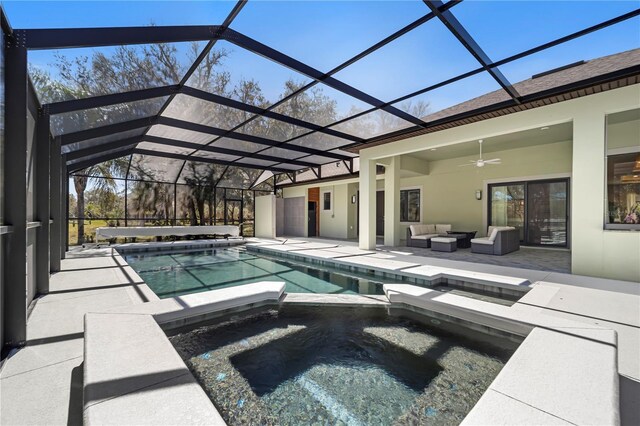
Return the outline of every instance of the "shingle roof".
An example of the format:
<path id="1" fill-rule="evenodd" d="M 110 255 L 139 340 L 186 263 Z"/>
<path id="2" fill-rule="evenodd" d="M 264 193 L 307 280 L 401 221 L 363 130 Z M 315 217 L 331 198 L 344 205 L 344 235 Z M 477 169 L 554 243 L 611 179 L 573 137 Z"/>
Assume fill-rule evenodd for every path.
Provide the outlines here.
<path id="1" fill-rule="evenodd" d="M 535 78 L 530 78 L 512 85 L 520 95 L 526 96 L 563 86 L 609 73 L 635 65 L 640 65 L 640 48 L 587 61 L 580 65 Z M 428 122 L 495 104 L 501 102 L 508 101 L 510 98 L 504 90 L 497 90 L 427 116 L 422 119 Z"/>
<path id="2" fill-rule="evenodd" d="M 513 86 L 523 98 L 535 98 L 516 106 L 510 105 L 505 107 L 504 103 L 509 102 L 511 98 L 504 90 L 497 90 L 431 114 L 422 118 L 426 123 L 435 122 L 434 126 L 407 134 L 391 137 L 355 147 L 352 151 L 387 143 L 466 124 L 511 113 L 542 106 L 632 84 L 637 84 L 640 73 L 640 69 L 635 70 L 633 78 L 626 77 L 611 83 L 596 82 L 588 83 L 593 79 L 635 67 L 640 67 L 640 48 L 586 61 L 582 64 L 563 69 L 519 82 Z M 572 85 L 565 95 L 556 94 L 545 98 L 545 92 Z M 572 87 L 581 82 L 585 82 L 585 87 Z M 478 111 L 476 115 L 461 117 L 459 116 Z M 497 106 L 492 110 L 491 105 Z M 445 123 L 449 117 L 451 121 Z"/>

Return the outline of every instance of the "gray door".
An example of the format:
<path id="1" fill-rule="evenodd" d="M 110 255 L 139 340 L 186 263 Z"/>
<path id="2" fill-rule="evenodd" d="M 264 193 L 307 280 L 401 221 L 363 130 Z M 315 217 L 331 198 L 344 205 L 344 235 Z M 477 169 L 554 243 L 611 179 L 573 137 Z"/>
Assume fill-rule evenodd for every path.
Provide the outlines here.
<path id="1" fill-rule="evenodd" d="M 377 191 L 376 194 L 376 236 L 383 236 L 384 234 L 384 191 Z"/>
<path id="2" fill-rule="evenodd" d="M 316 216 L 317 202 L 308 202 L 308 236 L 313 237 L 317 236 L 316 231 L 317 225 Z"/>

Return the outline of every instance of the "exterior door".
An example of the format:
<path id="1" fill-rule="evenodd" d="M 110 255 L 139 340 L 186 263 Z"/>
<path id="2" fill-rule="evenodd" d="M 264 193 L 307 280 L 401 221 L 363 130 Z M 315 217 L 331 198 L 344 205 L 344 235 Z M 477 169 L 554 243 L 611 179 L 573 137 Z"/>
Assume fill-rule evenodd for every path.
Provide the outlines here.
<path id="1" fill-rule="evenodd" d="M 308 202 L 308 237 L 313 237 L 317 236 L 316 232 L 317 226 L 316 220 L 317 216 L 316 214 L 317 208 L 317 202 Z"/>
<path id="2" fill-rule="evenodd" d="M 527 185 L 527 230 L 526 243 L 533 245 L 556 246 L 567 246 L 568 216 L 568 183 L 566 179 L 557 181 L 532 182 Z"/>
<path id="3" fill-rule="evenodd" d="M 524 183 L 510 183 L 508 184 L 498 184 L 490 186 L 489 224 L 495 226 L 511 226 L 517 228 L 520 234 L 520 241 L 524 243 L 525 231 L 525 187 Z"/>
<path id="4" fill-rule="evenodd" d="M 569 193 L 569 179 L 555 179 L 553 180 L 543 180 L 489 185 L 490 200 L 489 207 L 489 224 L 497 226 L 513 226 L 519 229 L 521 244 L 529 245 L 566 247 L 568 243 Z"/>
<path id="5" fill-rule="evenodd" d="M 377 191 L 376 194 L 376 236 L 384 236 L 384 191 Z"/>

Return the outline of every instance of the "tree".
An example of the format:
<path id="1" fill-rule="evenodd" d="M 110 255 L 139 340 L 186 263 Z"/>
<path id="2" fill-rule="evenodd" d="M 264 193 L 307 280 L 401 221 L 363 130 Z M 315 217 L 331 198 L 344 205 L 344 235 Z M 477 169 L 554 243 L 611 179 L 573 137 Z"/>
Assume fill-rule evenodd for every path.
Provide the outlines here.
<path id="1" fill-rule="evenodd" d="M 129 162 L 124 158 L 119 158 L 97 164 L 83 170 L 74 176 L 74 186 L 77 196 L 78 237 L 77 244 L 84 244 L 84 238 L 85 200 L 85 191 L 89 183 L 92 183 L 98 191 L 111 192 L 115 192 L 116 186 L 114 176 L 120 175 L 126 168 Z"/>
<path id="2" fill-rule="evenodd" d="M 144 219 L 149 218 L 155 218 L 158 225 L 169 225 L 173 212 L 173 185 L 146 181 L 135 181 L 130 183 L 131 191 L 129 209 L 135 212 L 138 218 L 141 219 L 141 225 L 144 226 Z"/>
<path id="3" fill-rule="evenodd" d="M 85 192 L 85 204 L 87 209 L 91 209 L 94 213 L 94 217 L 106 218 L 110 219 L 123 217 L 124 198 L 122 194 L 112 190 L 110 188 L 106 189 L 102 188 L 94 188 Z"/>
<path id="4" fill-rule="evenodd" d="M 60 54 L 56 55 L 55 67 L 58 72 L 58 79 L 53 79 L 50 74 L 37 68 L 30 67 L 31 78 L 43 103 L 47 103 L 98 95 L 129 91 L 178 83 L 186 69 L 186 65 L 179 64 L 176 46 L 168 44 L 155 44 L 150 46 L 138 47 L 122 46 L 117 48 L 112 55 L 108 56 L 101 52 L 95 52 L 92 57 L 82 56 L 70 59 Z M 156 114 L 164 102 L 161 98 L 149 101 L 137 102 L 74 112 L 52 117 L 52 133 L 59 134 L 89 128 Z M 128 164 L 127 160 L 120 158 L 92 166 L 74 175 L 74 186 L 77 194 L 78 244 L 82 244 L 84 240 L 85 191 L 89 183 L 95 183 L 101 191 L 115 191 L 114 175 L 123 172 Z M 208 55 L 207 62 L 214 64 L 221 58 L 217 51 Z M 192 61 L 197 55 L 199 50 L 197 43 L 193 43 L 190 53 Z"/>
<path id="5" fill-rule="evenodd" d="M 56 78 L 37 68 L 30 68 L 31 77 L 43 103 L 136 90 L 179 83 L 194 60 L 200 55 L 201 45 L 194 41 L 187 53 L 188 63 L 181 63 L 179 50 L 172 44 L 156 44 L 148 46 L 124 46 L 115 48 L 111 53 L 96 52 L 90 56 L 81 56 L 71 59 L 58 53 L 55 60 Z M 114 176 L 123 173 L 126 168 L 144 182 L 133 183 L 131 198 L 139 218 L 152 215 L 168 222 L 172 213 L 174 200 L 172 184 L 156 184 L 149 181 L 166 182 L 165 178 L 155 175 L 164 171 L 152 172 L 141 162 L 121 158 L 93 166 L 74 175 L 74 186 L 78 195 L 77 208 L 79 223 L 78 242 L 82 243 L 84 239 L 85 192 L 88 185 L 95 183 L 106 197 L 115 191 Z M 229 129 L 248 120 L 250 122 L 238 131 L 279 141 L 283 141 L 302 135 L 310 130 L 211 102 L 207 102 L 183 95 L 176 95 L 164 114 L 221 128 Z M 180 169 L 189 190 L 186 196 L 180 196 L 182 206 L 187 212 L 192 224 L 211 223 L 214 209 L 215 186 L 218 182 L 236 188 L 248 188 L 260 174 L 261 170 L 185 161 Z M 212 49 L 204 58 L 187 82 L 189 86 L 230 98 L 261 108 L 268 108 L 270 103 L 257 80 L 243 79 L 232 85 L 231 74 L 224 67 L 224 62 L 231 53 L 223 49 Z M 158 114 L 165 101 L 164 97 L 57 115 L 52 117 L 52 130 L 55 135 Z M 325 95 L 321 87 L 316 86 L 297 95 L 276 108 L 277 112 L 321 125 L 326 125 L 340 118 L 335 101 Z M 288 79 L 282 89 L 281 99 L 300 89 L 304 83 Z M 303 142 L 311 146 L 332 143 L 326 135 L 315 133 Z M 233 149 L 255 152 L 255 144 L 234 139 Z M 103 141 L 93 140 L 92 145 Z"/>

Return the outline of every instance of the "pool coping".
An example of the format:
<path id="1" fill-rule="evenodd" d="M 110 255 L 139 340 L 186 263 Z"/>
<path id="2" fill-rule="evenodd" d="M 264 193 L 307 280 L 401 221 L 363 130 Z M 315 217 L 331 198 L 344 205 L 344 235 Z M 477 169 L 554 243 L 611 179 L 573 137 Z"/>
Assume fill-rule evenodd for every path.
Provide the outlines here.
<path id="1" fill-rule="evenodd" d="M 532 283 L 527 279 L 510 276 L 476 272 L 459 269 L 425 265 L 417 265 L 404 269 L 391 269 L 373 265 L 363 265 L 354 261 L 377 253 L 372 253 L 335 258 L 330 258 L 314 255 L 312 251 L 301 245 L 299 249 L 293 248 L 287 251 L 276 250 L 269 244 L 260 245 L 246 244 L 247 252 L 253 252 L 267 255 L 285 260 L 290 260 L 334 268 L 362 274 L 372 274 L 390 280 L 411 280 L 411 284 L 432 286 L 439 284 L 447 284 L 456 285 L 467 289 L 484 291 L 498 295 L 506 295 L 514 297 L 522 297 L 531 290 Z"/>
<path id="2" fill-rule="evenodd" d="M 246 240 L 238 238 L 231 238 L 229 239 L 215 239 L 193 240 L 177 241 L 155 242 L 125 243 L 108 245 L 121 254 L 129 254 L 153 252 L 161 252 L 180 249 L 204 249 L 218 247 L 228 247 L 242 245 L 246 244 Z"/>
<path id="3" fill-rule="evenodd" d="M 163 329 L 170 329 L 261 306 L 303 305 L 314 306 L 331 305 L 367 307 L 380 306 L 390 309 L 402 309 L 429 315 L 438 314 L 448 315 L 475 325 L 480 329 L 494 329 L 524 337 L 523 342 L 465 419 L 462 424 L 573 423 L 619 424 L 619 408 L 617 358 L 617 336 L 615 331 L 582 323 L 432 290 L 408 284 L 386 284 L 385 297 L 356 295 L 297 295 L 284 293 L 284 282 L 262 282 L 155 301 L 100 313 L 87 313 L 85 317 L 84 416 L 86 424 L 110 423 L 163 424 L 224 424 L 222 418 L 170 343 Z M 111 383 L 115 388 L 107 392 L 109 399 L 94 391 Z M 114 345 L 122 349 L 114 355 Z"/>

